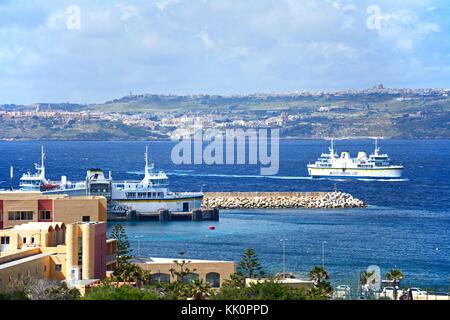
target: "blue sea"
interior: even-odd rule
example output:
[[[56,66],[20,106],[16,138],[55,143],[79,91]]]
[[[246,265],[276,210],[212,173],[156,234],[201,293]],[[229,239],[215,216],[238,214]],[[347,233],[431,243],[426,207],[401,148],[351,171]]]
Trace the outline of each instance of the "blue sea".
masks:
[[[394,162],[405,165],[404,178],[392,181],[360,180],[310,180],[307,175],[306,164],[316,159],[329,146],[326,141],[282,140],[280,144],[280,170],[278,176],[264,177],[259,176],[260,166],[238,165],[174,165],[171,161],[172,142],[70,142],[58,141],[28,142],[0,142],[0,188],[9,188],[9,166],[14,164],[16,179],[24,172],[33,169],[33,163],[39,160],[40,146],[44,145],[47,155],[47,178],[59,180],[61,175],[67,175],[70,181],[83,180],[87,168],[101,168],[111,170],[115,180],[139,179],[143,173],[143,154],[145,146],[149,147],[151,160],[155,162],[157,168],[167,172],[171,180],[171,189],[175,191],[296,191],[332,191],[335,187],[340,191],[348,192],[370,204],[368,209],[332,210],[251,210],[221,211],[220,222],[174,222],[162,224],[153,222],[124,222],[135,255],[160,257],[178,257],[181,251],[188,258],[231,260],[238,261],[247,247],[254,248],[266,270],[274,273],[282,271],[282,238],[286,238],[286,270],[304,276],[311,267],[322,263],[322,244],[324,249],[324,264],[330,273],[333,284],[345,284],[356,286],[360,273],[370,265],[379,265],[383,274],[392,268],[400,268],[406,275],[405,284],[447,291],[450,286],[450,140],[386,140],[381,142],[382,150],[388,152]],[[374,142],[344,140],[337,143],[337,151],[349,151],[354,155],[361,150],[372,151]],[[208,230],[212,224],[216,230]]]

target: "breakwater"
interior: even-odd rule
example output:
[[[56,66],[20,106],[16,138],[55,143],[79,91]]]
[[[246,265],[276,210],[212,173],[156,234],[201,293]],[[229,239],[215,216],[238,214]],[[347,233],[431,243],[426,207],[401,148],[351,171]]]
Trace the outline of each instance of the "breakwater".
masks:
[[[217,192],[215,193],[205,193],[203,204],[203,208],[232,209],[281,209],[298,208],[321,209],[344,208],[362,208],[367,207],[367,204],[347,193],[339,192],[248,192]]]

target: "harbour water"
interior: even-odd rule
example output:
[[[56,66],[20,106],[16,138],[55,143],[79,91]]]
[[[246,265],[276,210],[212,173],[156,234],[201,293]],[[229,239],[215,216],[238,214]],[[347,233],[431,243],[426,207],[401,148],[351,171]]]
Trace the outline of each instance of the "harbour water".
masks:
[[[311,266],[322,263],[322,243],[324,250],[324,262],[335,284],[356,284],[360,272],[370,265],[380,265],[383,274],[395,266],[406,273],[406,281],[416,286],[448,290],[450,283],[450,140],[424,141],[382,141],[381,147],[395,162],[405,166],[404,177],[395,181],[372,180],[312,180],[308,178],[306,164],[316,159],[329,146],[326,141],[285,140],[280,142],[280,173],[273,177],[259,177],[259,166],[225,165],[221,166],[191,165],[175,166],[169,157],[174,142],[0,142],[0,188],[9,188],[9,165],[15,165],[16,181],[24,171],[33,169],[33,163],[38,161],[41,143],[47,150],[47,176],[52,180],[66,174],[71,181],[84,180],[86,169],[96,167],[111,170],[116,180],[141,178],[143,162],[142,154],[145,144],[149,146],[151,160],[169,175],[172,190],[178,191],[255,191],[331,191],[336,186],[339,191],[347,192],[370,204],[370,208],[342,210],[250,210],[222,211],[220,221],[214,222],[215,230],[208,229],[212,222],[175,222],[164,224],[149,222],[124,222],[135,253],[145,256],[177,256],[183,251],[188,258],[238,260],[246,247],[254,247],[267,271],[277,272],[282,270],[282,251],[281,238],[286,238],[287,270],[301,274],[307,272]],[[345,141],[337,142],[337,151],[350,151],[354,156],[360,149],[373,150],[373,141]]]

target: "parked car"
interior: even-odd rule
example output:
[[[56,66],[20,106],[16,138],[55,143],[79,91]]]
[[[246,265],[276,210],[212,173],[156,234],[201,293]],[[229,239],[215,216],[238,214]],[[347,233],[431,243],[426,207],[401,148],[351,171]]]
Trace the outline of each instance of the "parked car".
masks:
[[[334,291],[334,298],[337,299],[346,299],[351,297],[349,297],[351,289],[350,286],[346,285],[338,285]]]
[[[422,296],[427,296],[427,292],[419,288],[412,288],[410,289],[412,293],[413,299],[416,299]]]
[[[381,293],[382,296],[385,296],[393,298],[394,296],[394,287],[384,287]],[[397,296],[399,297],[403,294],[403,290],[398,288],[397,289]]]

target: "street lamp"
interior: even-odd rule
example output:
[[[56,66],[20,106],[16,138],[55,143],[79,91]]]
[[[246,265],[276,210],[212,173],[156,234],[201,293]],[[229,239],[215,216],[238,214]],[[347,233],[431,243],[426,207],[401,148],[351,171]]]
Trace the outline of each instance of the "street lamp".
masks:
[[[143,237],[141,236],[135,236],[135,237],[137,240],[137,256],[140,257],[140,237]]]
[[[324,245],[328,243],[327,241],[323,241],[322,244],[322,268],[324,268]]]
[[[286,276],[286,241],[289,239],[283,238],[279,240],[281,241],[279,242],[282,242],[283,252],[283,278],[287,277]]]

